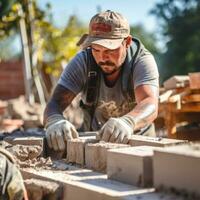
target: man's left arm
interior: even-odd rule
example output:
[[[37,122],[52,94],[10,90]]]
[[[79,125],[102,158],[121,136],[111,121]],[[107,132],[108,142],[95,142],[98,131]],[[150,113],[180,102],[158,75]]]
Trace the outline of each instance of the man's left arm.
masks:
[[[158,102],[159,88],[156,86],[151,85],[147,85],[143,84],[145,85],[139,85],[139,86],[135,88],[135,97],[137,105],[136,106],[133,110],[126,114],[129,116],[133,119],[134,125],[134,130],[137,130],[142,128],[150,124],[156,119],[158,111]]]
[[[137,106],[131,111],[125,115],[121,117],[117,118],[110,118],[104,125],[99,132],[99,136],[103,141],[108,142],[123,143],[127,144],[132,134],[134,134],[134,131],[142,128],[152,123],[155,118],[157,117],[158,107],[158,87],[146,84],[136,87],[135,92],[135,96],[137,104]]]

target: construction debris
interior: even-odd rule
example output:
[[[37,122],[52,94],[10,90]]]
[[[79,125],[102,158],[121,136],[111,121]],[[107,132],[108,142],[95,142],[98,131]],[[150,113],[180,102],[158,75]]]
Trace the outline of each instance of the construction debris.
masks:
[[[6,101],[1,101],[0,104],[0,132],[7,132],[9,133],[15,130],[20,129],[37,128],[42,128],[42,120],[43,110],[40,104],[36,103],[32,105],[28,104],[24,96],[20,96],[19,98]]]

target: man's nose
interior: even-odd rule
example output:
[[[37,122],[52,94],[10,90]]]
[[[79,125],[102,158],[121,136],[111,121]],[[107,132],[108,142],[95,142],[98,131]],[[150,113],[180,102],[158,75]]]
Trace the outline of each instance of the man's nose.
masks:
[[[108,53],[102,52],[101,55],[101,59],[104,61],[108,59],[109,57]]]

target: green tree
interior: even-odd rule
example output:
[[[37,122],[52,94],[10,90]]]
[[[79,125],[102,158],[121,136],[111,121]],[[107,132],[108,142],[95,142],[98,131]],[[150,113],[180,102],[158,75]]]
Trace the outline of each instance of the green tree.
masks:
[[[47,88],[47,85],[45,85],[42,77],[44,66],[47,73],[51,76],[59,76],[62,70],[62,64],[68,62],[75,54],[79,49],[76,45],[81,35],[86,32],[86,28],[75,15],[70,17],[66,26],[62,29],[56,27],[52,22],[51,5],[47,4],[45,10],[40,9],[37,4],[37,0],[0,0],[0,41],[7,41],[9,41],[9,37],[13,37],[17,34],[20,34],[22,43],[21,43],[23,51],[25,67],[25,83],[26,99],[32,104],[38,97],[43,106],[48,98],[51,88]],[[10,48],[3,49],[2,58],[6,55]],[[54,77],[52,77],[52,88],[54,85]],[[5,42],[1,44],[5,44]]]
[[[63,29],[58,29],[47,23],[45,29],[43,24],[40,30],[39,28],[37,34],[40,39],[41,47],[39,51],[37,52],[41,55],[39,56],[41,61],[44,60],[46,61],[46,72],[48,73],[52,73],[56,76],[60,75],[61,69],[61,63],[66,63],[76,54],[79,49],[79,48],[76,44],[83,33],[85,33],[87,30],[83,23],[77,18],[78,17],[74,15],[69,18],[69,19],[66,25]]]
[[[47,4],[45,10],[41,10],[38,6],[36,0],[15,0],[15,3],[11,6],[9,12],[6,6],[7,13],[0,17],[0,40],[4,40],[11,36],[19,33],[19,22],[22,17],[25,19],[26,26],[26,30],[28,37],[28,43],[30,54],[32,69],[33,74],[38,72],[34,72],[35,68],[38,71],[45,65],[46,72],[55,76],[59,75],[62,69],[62,63],[67,62],[73,57],[78,50],[76,44],[80,36],[87,31],[85,27],[76,16],[71,16],[68,21],[67,25],[62,29],[56,27],[52,22],[51,5]],[[23,10],[23,15],[19,14]]]
[[[158,55],[159,51],[159,50],[156,44],[157,41],[156,40],[155,34],[151,33],[146,31],[144,27],[140,24],[133,26],[130,27],[130,31],[132,36],[137,38],[140,39],[147,49],[154,55]]]
[[[200,48],[200,0],[164,0],[161,2],[156,4],[154,9],[152,11],[153,14],[157,16],[160,21],[161,26],[161,30],[163,35],[167,41],[166,45],[167,49],[163,56],[163,65],[164,78],[167,78],[173,75],[178,74],[182,75],[191,72],[200,71],[200,56],[199,52]]]
[[[13,36],[6,38],[5,39],[0,41],[0,47],[1,51],[0,52],[0,61],[3,60],[9,60],[11,58],[15,59],[19,58],[20,54],[19,56],[18,52],[13,50],[15,48],[14,43],[16,38]]]

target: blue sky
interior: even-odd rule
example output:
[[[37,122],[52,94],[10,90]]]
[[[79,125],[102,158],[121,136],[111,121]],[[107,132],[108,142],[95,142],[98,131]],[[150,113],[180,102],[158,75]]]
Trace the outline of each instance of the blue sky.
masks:
[[[97,7],[100,6],[102,11],[110,9],[111,10],[117,11],[124,15],[128,20],[131,25],[139,24],[143,24],[146,30],[150,32],[158,33],[158,23],[155,16],[149,14],[149,11],[153,8],[155,4],[162,0],[98,0],[100,1],[92,0],[37,0],[38,3],[41,8],[45,8],[46,3],[51,3],[52,7],[53,18],[56,25],[60,26],[64,26],[68,20],[70,15],[75,14],[81,19],[83,23],[88,24],[91,17],[97,13]],[[20,48],[20,38],[17,38],[15,42],[18,50]],[[162,48],[164,45],[162,40],[158,40],[157,45]]]
[[[143,24],[148,31],[156,31],[157,27],[156,17],[149,15],[149,10],[152,9],[156,2],[158,2],[161,0],[101,0],[97,1],[93,0],[69,0],[71,1],[65,0],[38,0],[39,5],[43,8],[44,8],[47,2],[51,3],[52,7],[52,11],[54,18],[55,23],[60,26],[62,26],[67,23],[69,16],[73,14],[76,14],[83,22],[88,23],[90,19],[97,11],[97,6],[100,6],[102,10],[106,10],[108,9],[120,12],[122,14],[128,19],[130,24],[134,25],[135,24]]]

